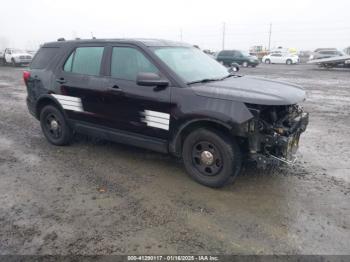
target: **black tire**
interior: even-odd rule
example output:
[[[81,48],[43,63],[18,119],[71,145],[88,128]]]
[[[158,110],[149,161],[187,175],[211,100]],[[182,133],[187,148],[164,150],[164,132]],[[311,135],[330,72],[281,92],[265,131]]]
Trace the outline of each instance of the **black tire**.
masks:
[[[266,59],[265,62],[267,64],[271,64],[271,60],[270,59]]]
[[[206,186],[215,188],[224,186],[224,185],[232,182],[240,172],[241,164],[242,163],[240,150],[235,141],[215,130],[201,128],[192,132],[185,138],[182,149],[182,155],[185,167],[190,176],[196,181]],[[212,158],[205,159],[207,153],[204,152],[209,152],[212,156]]]
[[[230,69],[231,68],[233,72],[238,72],[240,68],[239,69],[239,64],[235,63],[233,63],[230,65]]]
[[[292,65],[292,60],[291,59],[287,59],[286,62],[287,65]]]
[[[245,60],[242,64],[243,67],[248,67],[249,65],[250,64],[246,61]]]
[[[47,140],[52,144],[56,145],[61,146],[69,144],[72,138],[73,134],[71,129],[67,123],[64,116],[61,111],[52,105],[47,105],[41,110],[40,115],[40,121],[42,130]]]
[[[232,69],[233,72],[238,72],[239,71],[239,67],[235,66],[233,66]]]

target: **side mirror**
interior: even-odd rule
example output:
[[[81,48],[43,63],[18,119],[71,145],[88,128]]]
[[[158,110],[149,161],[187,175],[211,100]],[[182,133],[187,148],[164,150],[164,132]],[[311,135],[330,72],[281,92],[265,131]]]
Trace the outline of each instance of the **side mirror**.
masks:
[[[238,64],[236,63],[232,63],[228,69],[228,72],[231,73],[238,72],[240,68]]]
[[[169,85],[169,84],[168,80],[164,79],[161,78],[158,74],[154,73],[145,72],[141,72],[139,73],[138,73],[136,81],[138,85],[143,86],[150,86],[165,87]]]

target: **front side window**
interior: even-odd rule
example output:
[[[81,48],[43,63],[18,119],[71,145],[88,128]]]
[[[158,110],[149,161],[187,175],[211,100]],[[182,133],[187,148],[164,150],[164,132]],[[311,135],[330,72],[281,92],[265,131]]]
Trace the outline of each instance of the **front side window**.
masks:
[[[139,72],[155,73],[159,73],[158,69],[138,50],[134,48],[130,47],[114,47],[112,52],[111,67],[111,77],[127,80],[136,81],[137,76]]]
[[[64,71],[69,72],[88,75],[92,75],[96,76],[100,74],[101,63],[104,47],[80,47],[75,49],[75,50],[66,61],[64,67]]]
[[[157,47],[152,49],[154,49],[154,53],[166,64],[180,77],[186,82],[189,83],[206,79],[219,79],[229,76],[227,69],[215,60],[211,58],[196,48],[188,47]]]

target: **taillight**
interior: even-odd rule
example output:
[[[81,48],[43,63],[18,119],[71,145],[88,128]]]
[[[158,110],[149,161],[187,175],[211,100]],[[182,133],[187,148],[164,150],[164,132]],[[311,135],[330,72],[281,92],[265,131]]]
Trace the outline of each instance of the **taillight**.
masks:
[[[30,72],[28,71],[24,71],[23,74],[23,79],[25,83],[26,85],[30,77]]]

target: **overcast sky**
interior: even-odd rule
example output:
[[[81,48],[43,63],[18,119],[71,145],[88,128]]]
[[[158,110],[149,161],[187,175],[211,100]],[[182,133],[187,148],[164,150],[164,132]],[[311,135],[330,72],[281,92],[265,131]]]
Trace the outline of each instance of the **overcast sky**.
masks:
[[[221,50],[222,44],[222,28],[225,21],[226,29],[225,48],[237,48],[247,50],[253,45],[268,45],[269,24],[272,23],[272,30],[271,47],[281,46],[286,47],[294,47],[300,50],[314,49],[318,47],[336,47],[342,49],[350,45],[350,0],[317,1],[305,0],[284,1],[280,0],[257,0],[253,1],[215,0],[200,1],[192,0],[124,0],[120,1],[114,0],[6,0],[1,2],[0,29],[0,49],[6,46],[29,49],[36,49],[42,42],[54,41],[60,37],[71,39],[77,37],[90,39],[92,34],[98,38],[143,37],[148,38],[160,38],[183,41],[198,45],[203,49]]]

